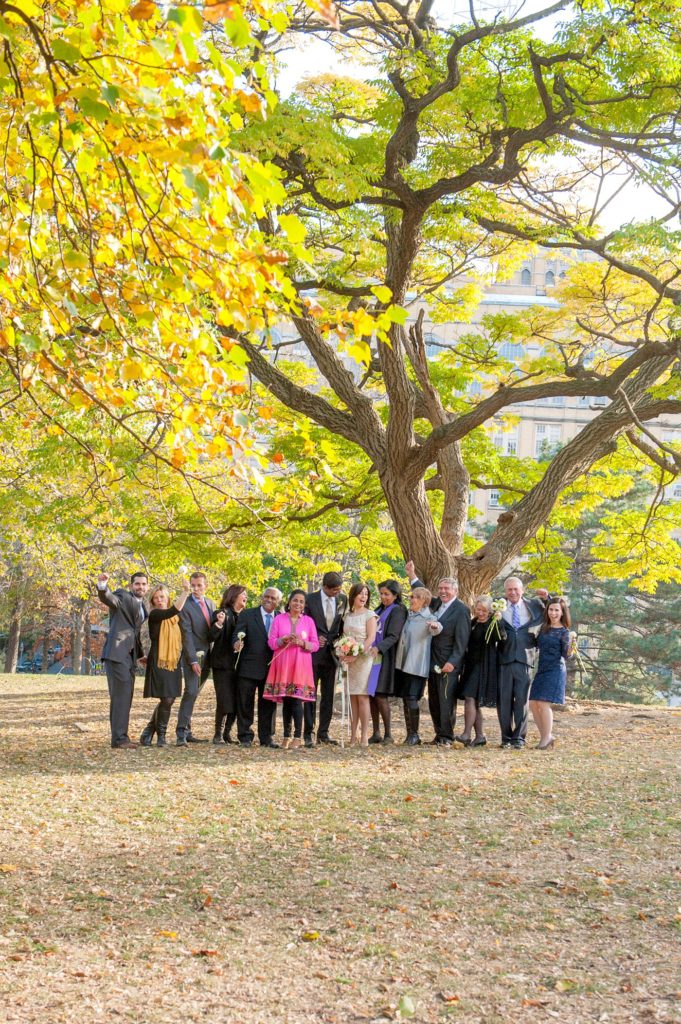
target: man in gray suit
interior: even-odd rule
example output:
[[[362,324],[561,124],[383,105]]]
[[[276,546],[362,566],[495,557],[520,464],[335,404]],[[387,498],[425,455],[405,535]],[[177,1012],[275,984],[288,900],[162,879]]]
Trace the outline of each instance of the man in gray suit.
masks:
[[[109,576],[103,572],[96,581],[99,600],[110,609],[108,633],[102,655],[106,671],[110,700],[111,747],[115,749],[134,749],[138,744],[130,740],[128,733],[130,711],[133,697],[136,665],[138,660],[143,660],[143,652],[140,640],[140,630],[147,616],[143,600],[148,590],[148,578],[145,572],[135,572],[131,577],[129,590],[119,589],[113,592],[108,587]]]
[[[535,637],[544,615],[544,597],[548,596],[547,590],[537,590],[538,598],[525,599],[522,581],[513,575],[505,580],[504,591],[507,607],[502,616],[506,627],[507,640],[500,650],[499,692],[497,709],[501,733],[501,747],[521,749],[525,744],[528,721],[528,701],[531,679],[531,672],[535,659]]]
[[[204,572],[196,571],[190,577],[191,596],[187,600],[180,614],[183,621],[183,646],[182,663],[184,682],[184,689],[179,709],[176,730],[176,746],[186,746],[190,743],[200,743],[209,741],[193,737],[191,729],[191,720],[195,702],[202,687],[210,671],[210,634],[215,606],[213,601],[205,596],[207,581]]]
[[[445,577],[438,582],[438,597],[431,600],[430,609],[443,626],[442,631],[432,639],[428,683],[428,702],[435,733],[433,744],[450,748],[454,740],[454,728],[456,716],[456,702],[455,695],[470,634],[471,620],[469,609],[458,597],[458,582],[450,577]],[[410,560],[406,564],[406,571],[413,589],[424,585],[415,575],[414,563]]]

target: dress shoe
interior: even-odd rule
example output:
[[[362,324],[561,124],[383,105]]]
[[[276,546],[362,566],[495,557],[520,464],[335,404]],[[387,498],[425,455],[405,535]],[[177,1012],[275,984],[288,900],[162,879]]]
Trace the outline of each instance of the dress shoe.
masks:
[[[370,744],[381,744],[383,741],[380,732],[375,732],[369,737],[368,742]]]
[[[505,741],[500,744],[500,749],[510,749],[512,745],[510,741]]]
[[[522,750],[524,748],[524,744],[521,740],[516,740],[511,743],[511,747],[514,749]]]
[[[384,737],[382,741],[382,745],[394,745],[394,741],[393,737],[389,734],[385,736]]]
[[[543,750],[549,750],[554,748],[555,744],[555,738],[552,737],[546,744],[542,745],[537,745],[536,749]]]
[[[220,733],[214,735],[212,742],[215,745],[224,745],[225,741]]]
[[[470,738],[466,738],[462,735],[458,735],[454,736],[454,741],[460,743],[464,746],[467,747],[472,745],[472,741]]]
[[[304,746],[307,748],[314,748],[315,744],[315,743],[312,737],[305,737],[304,740]]]
[[[318,737],[318,741],[317,741],[319,745],[339,745],[337,741],[333,739],[328,736],[324,736],[322,737]]]
[[[176,735],[176,746],[181,747],[188,747],[188,741],[186,735],[183,733],[181,733]]]
[[[261,743],[260,746],[269,749],[281,749],[279,744],[271,740],[266,743]]]
[[[487,744],[487,739],[483,735],[482,737],[478,737],[472,742],[472,746],[476,747],[477,746],[483,746]]]
[[[192,744],[199,744],[208,743],[209,740],[195,737],[190,733],[186,738],[187,743]]]
[[[138,745],[137,743],[130,740],[125,740],[117,744],[112,745],[112,749],[137,749]]]
[[[421,739],[417,733],[410,733],[404,741],[404,745],[414,746],[417,745],[421,745]]]

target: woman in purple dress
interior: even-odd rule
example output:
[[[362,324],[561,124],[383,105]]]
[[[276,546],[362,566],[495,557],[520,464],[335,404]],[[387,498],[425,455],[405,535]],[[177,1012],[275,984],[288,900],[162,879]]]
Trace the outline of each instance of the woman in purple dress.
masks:
[[[538,667],[530,690],[529,705],[536,725],[540,733],[538,749],[549,750],[556,744],[552,733],[553,719],[552,704],[564,705],[566,682],[566,660],[569,656],[570,642],[570,614],[564,599],[560,597],[550,597],[544,612],[544,620],[535,641],[539,651]]]
[[[395,697],[395,662],[396,648],[408,614],[402,600],[402,588],[396,580],[389,579],[379,583],[379,592],[380,604],[375,610],[378,617],[376,635],[373,646],[376,652],[376,662],[371,672],[368,691],[371,697],[370,703],[373,728],[373,733],[369,740],[370,744],[392,744],[390,700]],[[381,738],[380,725],[381,718],[384,725],[384,736]]]

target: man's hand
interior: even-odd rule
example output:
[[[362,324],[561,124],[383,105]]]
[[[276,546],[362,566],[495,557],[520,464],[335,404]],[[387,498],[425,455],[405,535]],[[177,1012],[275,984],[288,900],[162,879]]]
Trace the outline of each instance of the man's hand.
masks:
[[[233,646],[233,651],[236,653],[240,653],[243,649],[245,645],[243,640],[237,640]]]
[[[442,667],[442,674],[448,674],[454,671],[454,666],[451,662],[446,662]]]
[[[547,600],[549,597],[549,591],[545,588],[537,588],[535,592],[538,598],[542,600]]]
[[[148,656],[144,656],[138,659],[138,663],[143,666],[146,666],[148,660]]]
[[[318,639],[319,641],[319,647],[320,649],[326,646],[328,642],[328,638],[324,635],[320,635]]]
[[[199,664],[200,663],[194,662],[192,664],[191,662],[191,667],[195,675],[200,676],[201,674],[201,668]]]
[[[405,565],[405,569],[407,576],[410,581],[416,577],[415,566],[413,560],[408,560]]]
[[[98,585],[101,585],[99,589],[104,589],[108,583],[109,579],[109,575],[105,573],[100,573],[97,579]]]

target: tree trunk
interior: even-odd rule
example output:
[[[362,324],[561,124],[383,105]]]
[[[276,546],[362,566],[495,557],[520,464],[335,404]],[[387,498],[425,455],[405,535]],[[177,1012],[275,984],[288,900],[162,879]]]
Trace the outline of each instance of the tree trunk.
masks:
[[[73,610],[72,619],[72,673],[79,676],[82,672],[82,665],[84,645],[85,624],[87,600],[82,598],[72,598],[72,605]]]
[[[5,659],[4,671],[7,673],[12,673],[16,672],[18,659],[24,603],[23,593],[18,592],[10,621],[8,638]]]

